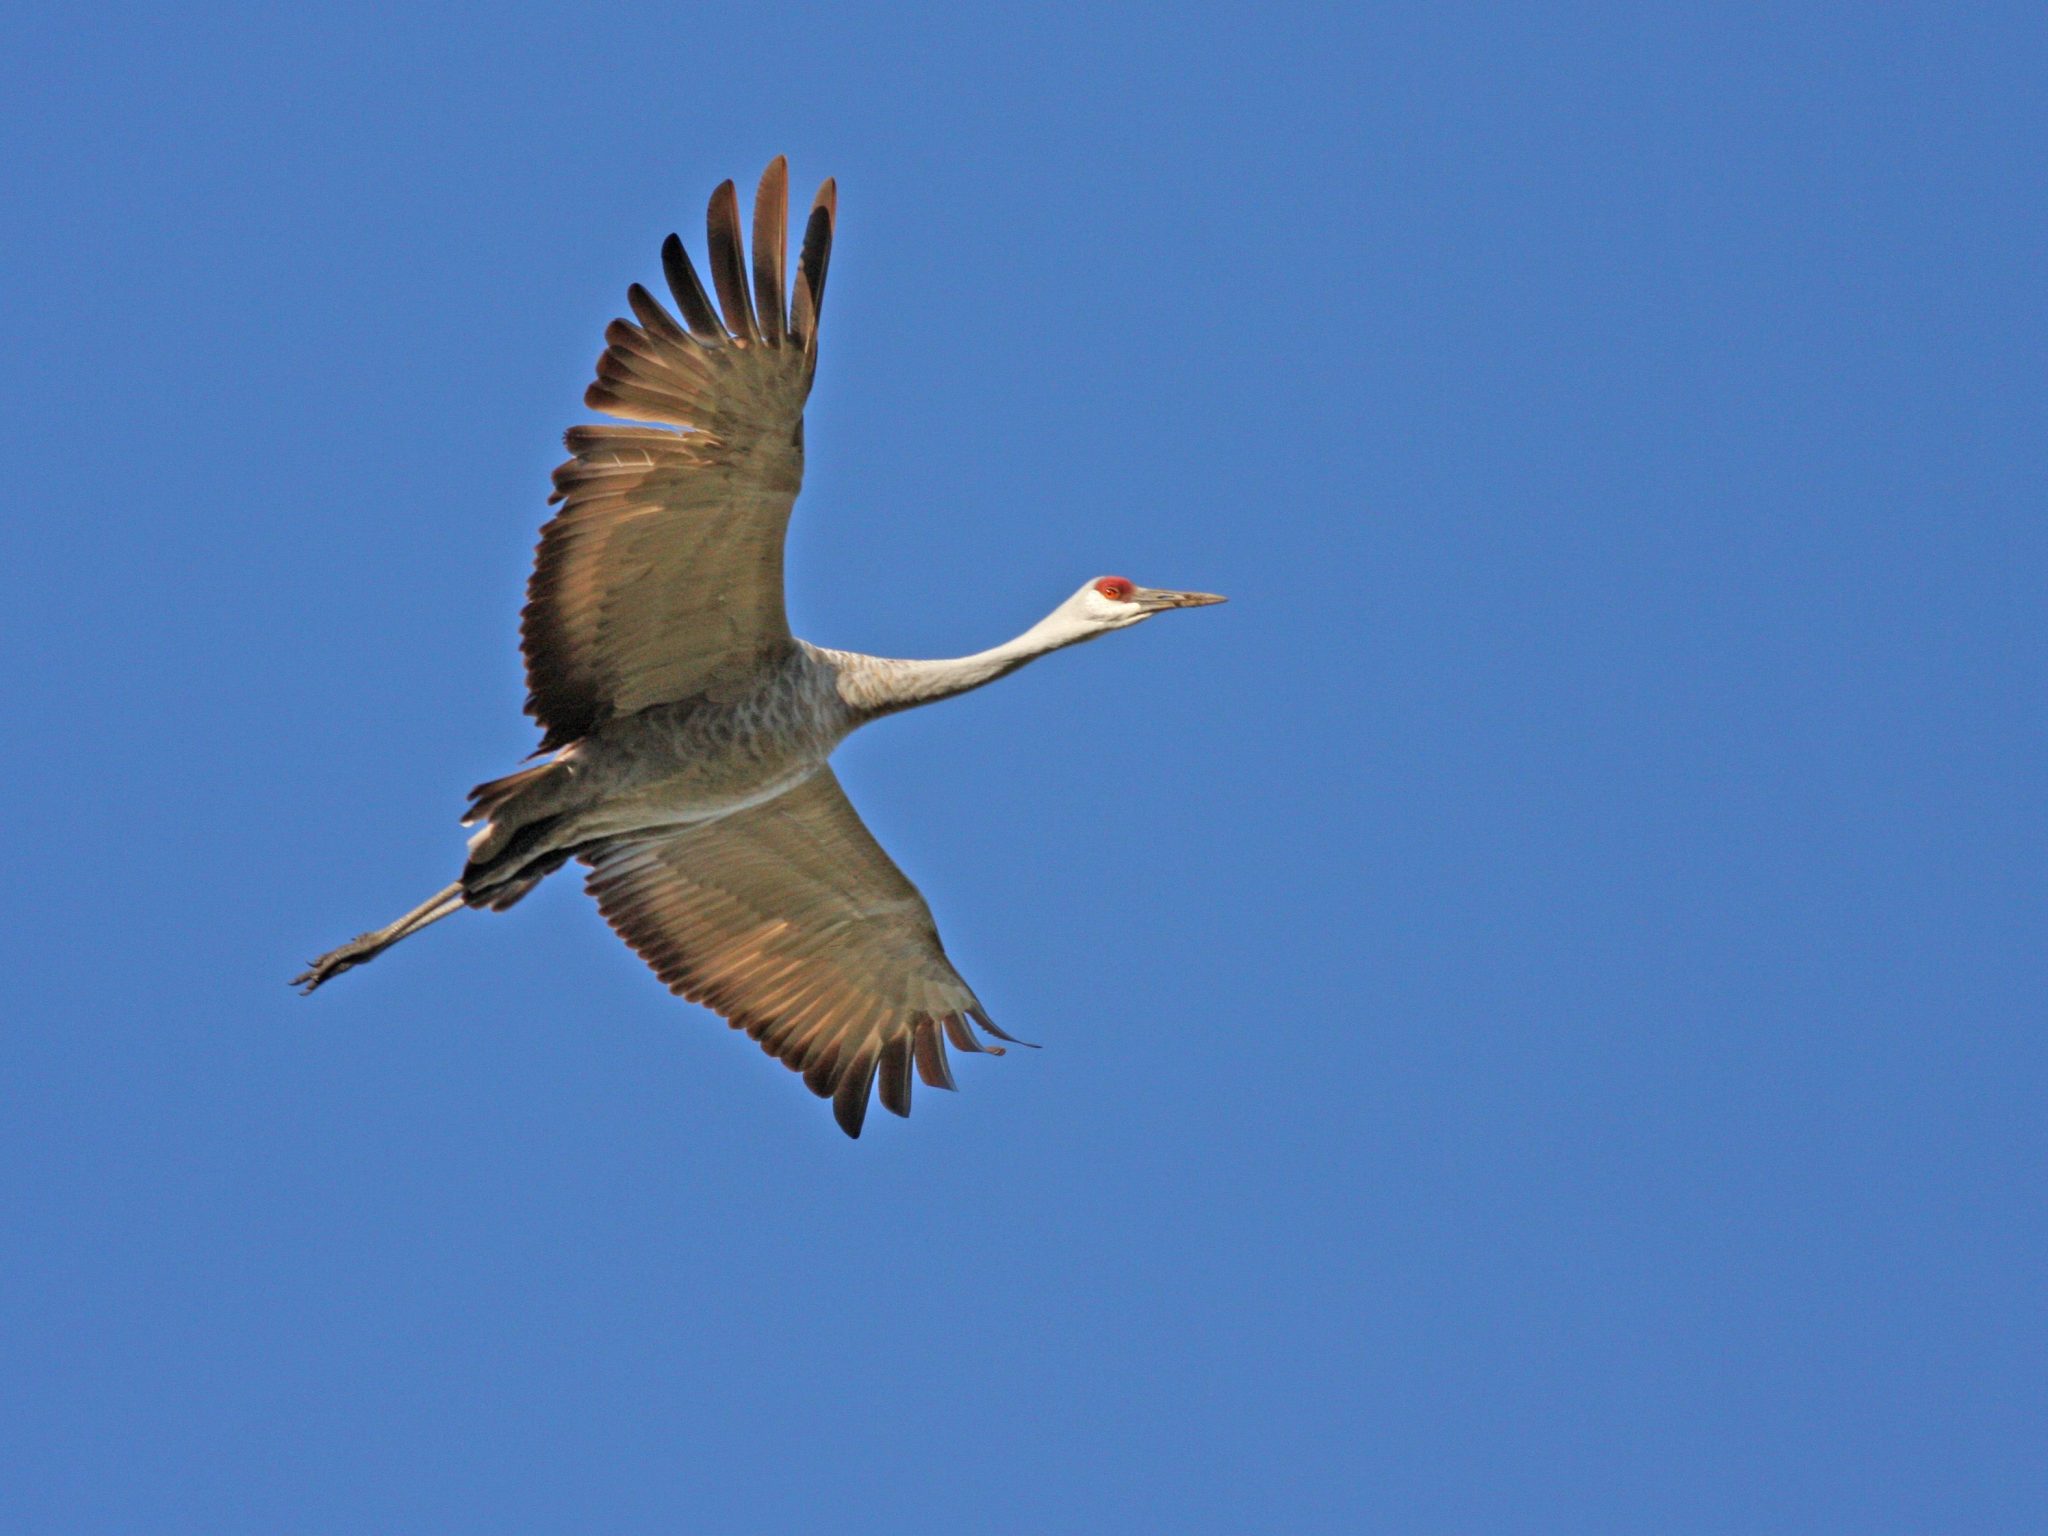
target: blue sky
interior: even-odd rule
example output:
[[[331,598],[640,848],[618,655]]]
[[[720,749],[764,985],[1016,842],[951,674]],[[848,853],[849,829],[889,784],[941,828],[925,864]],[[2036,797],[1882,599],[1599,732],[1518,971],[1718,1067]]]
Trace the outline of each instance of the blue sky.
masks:
[[[11,1531],[2037,1532],[2048,1522],[2043,520],[2048,28],[2037,6],[1096,7],[1016,14],[748,7],[48,8],[15,23],[1,68],[5,406],[14,876],[1,900],[0,1521]],[[785,1071],[653,982],[564,877],[506,917],[466,915],[307,1002],[283,985],[303,961],[451,878],[462,792],[529,751],[514,621],[547,482],[609,320],[673,227],[697,243],[706,194],[781,152],[802,191],[836,174],[843,208],[790,579],[801,634],[892,654],[953,654],[1003,639],[1100,571],[1232,595],[864,733],[838,759],[855,802],[932,901],[953,955],[1005,1027],[1039,1041],[850,1143]]]

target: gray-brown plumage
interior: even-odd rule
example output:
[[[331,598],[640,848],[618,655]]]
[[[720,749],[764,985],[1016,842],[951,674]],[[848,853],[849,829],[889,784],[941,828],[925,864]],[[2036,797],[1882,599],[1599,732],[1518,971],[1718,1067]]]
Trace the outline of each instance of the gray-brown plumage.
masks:
[[[978,687],[1049,651],[1128,626],[1167,609],[1222,601],[1206,594],[1147,589],[1113,576],[1092,581],[1012,642],[950,661],[901,661],[815,647],[791,635],[783,602],[783,536],[803,472],[802,410],[811,387],[836,204],[827,181],[808,216],[787,308],[786,165],[779,157],[761,177],[748,260],[732,183],[714,192],[706,218],[714,305],[680,241],[671,234],[660,255],[680,320],[638,283],[627,291],[634,319],[613,321],[586,403],[637,424],[573,427],[551,500],[561,509],[543,529],[521,623],[529,702],[551,760],[477,787],[463,821],[475,828],[462,878],[401,918],[322,957],[297,981],[308,991],[463,907],[506,909],[573,857],[589,867],[588,887],[608,922],[673,991],[716,1010],[832,1100],[839,1125],[857,1137],[874,1084],[886,1109],[908,1115],[913,1079],[953,1087],[945,1046],[997,1053],[974,1029],[1008,1041],[946,958],[927,904],[862,825],[826,760],[845,735],[871,719]]]

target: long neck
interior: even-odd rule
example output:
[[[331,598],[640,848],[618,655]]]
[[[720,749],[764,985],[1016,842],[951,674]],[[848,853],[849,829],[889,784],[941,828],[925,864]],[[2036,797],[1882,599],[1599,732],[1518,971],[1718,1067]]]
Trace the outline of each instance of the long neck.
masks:
[[[889,713],[968,692],[1006,675],[1046,653],[1093,637],[1099,629],[1078,624],[1062,611],[1058,610],[1002,645],[959,658],[934,660],[902,660],[842,652],[838,686],[842,699],[868,716]]]

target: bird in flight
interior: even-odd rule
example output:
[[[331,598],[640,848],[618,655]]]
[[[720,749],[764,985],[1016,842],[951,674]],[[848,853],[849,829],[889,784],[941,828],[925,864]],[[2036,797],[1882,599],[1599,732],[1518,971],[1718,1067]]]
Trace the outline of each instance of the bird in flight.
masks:
[[[947,959],[926,901],[863,825],[827,761],[851,731],[883,716],[976,689],[1043,655],[1179,609],[1223,602],[1213,594],[1142,587],[1115,575],[1091,580],[1015,639],[957,660],[893,660],[813,645],[792,635],[784,610],[784,537],[805,461],[802,413],[811,388],[836,205],[834,182],[823,183],[804,228],[792,290],[786,276],[787,170],[779,156],[760,178],[751,229],[751,274],[732,181],[712,194],[707,217],[712,300],[679,239],[670,234],[660,255],[677,314],[637,283],[627,291],[633,317],[612,322],[586,405],[640,425],[589,424],[569,430],[522,615],[522,647],[543,762],[473,789],[463,824],[474,827],[460,879],[401,917],[322,956],[294,982],[308,992],[464,907],[506,910],[572,858],[588,866],[587,888],[611,926],[673,992],[716,1011],[830,1099],[840,1128],[858,1137],[874,1085],[889,1111],[909,1114],[913,1072],[931,1087],[954,1087],[945,1046],[1002,1054],[975,1033],[1010,1042]]]

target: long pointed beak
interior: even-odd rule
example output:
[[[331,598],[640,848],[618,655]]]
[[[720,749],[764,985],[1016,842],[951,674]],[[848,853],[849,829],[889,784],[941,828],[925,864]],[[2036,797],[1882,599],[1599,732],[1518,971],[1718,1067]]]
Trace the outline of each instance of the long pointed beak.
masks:
[[[1227,599],[1221,595],[1197,592],[1141,588],[1132,594],[1134,600],[1153,610],[1206,606],[1224,603]]]

